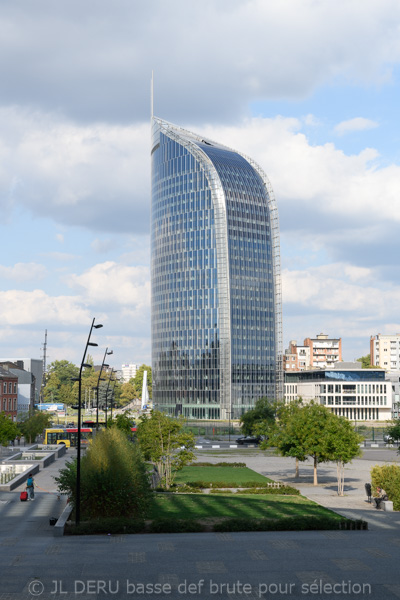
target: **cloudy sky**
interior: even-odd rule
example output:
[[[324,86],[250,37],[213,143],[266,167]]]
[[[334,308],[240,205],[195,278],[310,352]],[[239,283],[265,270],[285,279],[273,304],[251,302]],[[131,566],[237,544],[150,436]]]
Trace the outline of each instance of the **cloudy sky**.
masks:
[[[322,332],[343,339],[344,358],[348,360],[368,353],[370,334],[400,332],[400,139],[400,3],[396,0],[209,0],[194,3],[187,0],[34,0],[0,0],[0,192],[1,196],[0,317],[0,355],[39,357],[47,328],[49,361],[65,358],[79,364],[93,316],[105,326],[92,339],[100,344],[92,356],[100,363],[106,347],[114,349],[113,367],[126,362],[150,362],[149,257],[150,171],[149,150],[150,78],[154,70],[156,115],[249,154],[263,167],[273,186],[280,214],[283,285],[284,348],[290,339],[302,340]]]

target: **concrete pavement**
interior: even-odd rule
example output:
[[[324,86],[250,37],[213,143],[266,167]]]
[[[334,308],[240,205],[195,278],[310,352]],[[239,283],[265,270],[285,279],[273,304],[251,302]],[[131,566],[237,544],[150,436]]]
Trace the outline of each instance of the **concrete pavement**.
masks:
[[[369,521],[370,531],[281,532],[216,534],[185,534],[66,537],[54,539],[48,519],[61,513],[66,499],[57,500],[56,484],[52,478],[74,452],[70,452],[36,476],[36,502],[23,503],[19,502],[19,491],[0,494],[0,600],[24,600],[28,598],[39,598],[43,600],[115,598],[171,598],[175,600],[202,599],[251,599],[288,598],[317,599],[358,597],[389,600],[400,599],[400,579],[398,565],[400,546],[399,515],[376,511],[365,502],[364,482],[369,480],[370,462],[357,459],[346,471],[346,496],[340,499],[335,492],[335,468],[325,464],[319,467],[321,487],[312,487],[312,464],[301,465],[301,478],[294,483],[294,460],[265,455],[256,451],[203,453],[198,459],[216,462],[221,460],[244,461],[249,467],[270,477],[298,485],[305,495],[344,514],[348,511]]]

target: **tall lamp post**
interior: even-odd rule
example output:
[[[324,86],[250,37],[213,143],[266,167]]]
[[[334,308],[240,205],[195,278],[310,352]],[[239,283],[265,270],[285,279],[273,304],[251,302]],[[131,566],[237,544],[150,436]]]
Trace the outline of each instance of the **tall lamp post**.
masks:
[[[104,367],[109,367],[109,365],[105,363],[106,357],[108,355],[114,354],[112,350],[108,351],[108,348],[106,348],[101,367],[97,385],[96,414],[96,430],[98,430],[99,424],[99,418],[98,420],[99,412],[99,391],[100,381],[102,380],[101,375]]]
[[[107,428],[107,417],[108,399],[108,393],[112,376],[114,372],[114,369],[112,368],[111,374],[110,374],[107,387],[106,394],[105,414],[105,418],[106,426]]]
[[[85,349],[80,367],[79,376],[78,401],[78,425],[77,430],[77,467],[76,474],[77,472],[76,491],[76,505],[75,509],[76,515],[76,525],[79,525],[80,521],[80,501],[81,497],[80,474],[81,444],[81,402],[82,380],[82,374],[83,368],[89,367],[93,366],[85,363],[86,354],[89,346],[98,346],[98,344],[90,341],[93,328],[98,329],[104,326],[101,324],[95,324],[95,318],[93,318],[86,344]]]
[[[114,379],[113,387],[111,393],[111,401],[110,405],[111,419],[112,421],[113,416],[112,412],[113,408],[113,403],[114,391],[117,380],[117,378]]]

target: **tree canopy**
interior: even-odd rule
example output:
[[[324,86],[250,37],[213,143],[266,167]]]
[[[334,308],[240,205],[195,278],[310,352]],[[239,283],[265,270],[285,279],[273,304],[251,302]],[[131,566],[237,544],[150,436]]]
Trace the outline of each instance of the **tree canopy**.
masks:
[[[79,377],[79,369],[72,363],[66,360],[59,360],[53,362],[50,364],[46,375],[44,391],[44,398],[46,402],[55,403],[73,404],[76,397],[74,391],[74,378]]]
[[[354,430],[351,423],[343,417],[337,416],[324,406],[314,402],[303,404],[301,399],[297,402],[281,405],[277,409],[277,421],[272,429],[268,442],[264,442],[262,446],[275,446],[279,455],[296,457],[296,476],[298,476],[298,461],[304,461],[308,458],[313,459],[314,479],[314,485],[318,485],[318,464],[322,462],[335,461],[338,465],[338,492],[343,493],[343,467],[360,453],[360,437]]]
[[[27,440],[31,443],[35,441],[37,435],[41,434],[46,427],[47,429],[50,425],[50,415],[45,413],[41,411],[35,411],[32,415],[26,414],[19,423],[19,427],[22,433]]]
[[[399,441],[400,439],[400,419],[396,419],[392,421],[392,422],[386,429],[386,434],[390,436],[394,441]]]
[[[242,431],[244,435],[252,435],[262,433],[266,434],[267,429],[268,430],[275,420],[275,415],[276,407],[274,401],[264,397],[262,397],[256,401],[254,408],[243,414],[240,420]]]
[[[19,435],[20,435],[20,431],[17,423],[13,421],[11,417],[2,411],[0,414],[0,443],[2,446],[6,446],[12,441]]]
[[[137,428],[137,437],[141,450],[145,459],[150,461],[156,465],[160,478],[161,486],[168,490],[173,482],[176,472],[194,460],[195,456],[193,452],[195,442],[194,435],[190,432],[185,432],[181,421],[168,416],[162,412],[156,411],[152,411],[150,415],[143,417]]]
[[[371,359],[370,354],[369,354],[356,359],[357,361],[362,363],[362,368],[364,369],[369,368],[374,369],[372,368],[378,368],[372,365],[371,364]]]
[[[344,468],[346,464],[356,457],[361,455],[361,451],[360,444],[362,440],[362,436],[356,433],[351,422],[343,416],[339,416],[332,413],[326,434],[326,442],[329,456],[329,460],[336,462],[337,466],[338,495],[344,496]]]

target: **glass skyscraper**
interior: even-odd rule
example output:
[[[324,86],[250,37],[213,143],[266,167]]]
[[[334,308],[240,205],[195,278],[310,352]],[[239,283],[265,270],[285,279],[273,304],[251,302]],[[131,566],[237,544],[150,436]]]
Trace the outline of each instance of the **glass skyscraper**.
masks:
[[[259,397],[283,397],[280,265],[278,213],[269,182],[262,170],[250,159],[235,151],[154,117],[152,123],[152,216],[151,239],[153,402],[158,409],[171,414],[203,419],[219,419],[238,418],[253,406]]]

